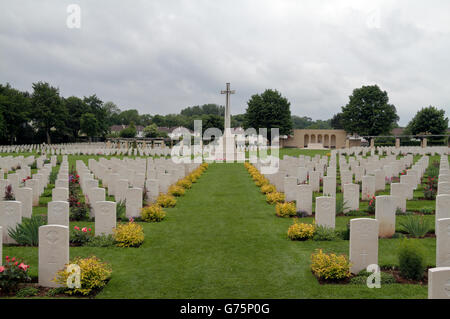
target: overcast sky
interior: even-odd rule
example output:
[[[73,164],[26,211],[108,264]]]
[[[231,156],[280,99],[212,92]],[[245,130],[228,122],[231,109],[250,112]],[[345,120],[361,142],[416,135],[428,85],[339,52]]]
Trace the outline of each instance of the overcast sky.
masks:
[[[347,103],[352,90],[363,85],[377,84],[388,93],[400,116],[400,125],[406,125],[418,109],[432,104],[444,109],[450,116],[450,0],[361,1],[317,0],[308,1],[184,0],[120,1],[0,0],[0,84],[8,82],[16,88],[31,91],[31,83],[42,80],[60,88],[62,96],[87,96],[95,93],[104,101],[113,101],[122,109],[136,108],[141,113],[159,114],[178,113],[184,107],[209,103],[224,104],[225,98],[220,92],[228,81],[236,92],[231,99],[231,114],[243,113],[252,94],[261,93],[268,88],[278,89],[290,102],[292,114],[319,119],[328,119]],[[81,25],[80,29],[67,27],[67,6],[74,3],[81,7]]]

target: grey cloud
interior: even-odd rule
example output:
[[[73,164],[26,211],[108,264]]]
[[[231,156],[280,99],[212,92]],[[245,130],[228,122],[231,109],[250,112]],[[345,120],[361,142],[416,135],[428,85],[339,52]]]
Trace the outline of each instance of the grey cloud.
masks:
[[[400,124],[405,125],[419,108],[431,104],[449,110],[447,93],[450,89],[448,52],[450,47],[450,29],[446,15],[450,8],[448,1],[343,1],[208,1],[204,0],[174,1],[83,1],[71,0],[21,1],[3,0],[0,9],[0,83],[10,82],[13,86],[30,91],[32,82],[43,80],[60,87],[63,96],[85,96],[95,93],[105,101],[113,101],[122,108],[136,108],[142,113],[160,114],[177,113],[186,106],[207,103],[224,103],[224,97],[219,94],[228,81],[237,92],[232,98],[232,114],[243,112],[251,95],[262,92],[267,88],[276,88],[291,101],[291,113],[316,119],[328,119],[343,106],[354,88],[375,83],[387,91],[401,118]],[[66,6],[71,3],[79,3],[82,11],[81,29],[75,30],[66,28]],[[380,29],[368,26],[368,19],[378,9]]]

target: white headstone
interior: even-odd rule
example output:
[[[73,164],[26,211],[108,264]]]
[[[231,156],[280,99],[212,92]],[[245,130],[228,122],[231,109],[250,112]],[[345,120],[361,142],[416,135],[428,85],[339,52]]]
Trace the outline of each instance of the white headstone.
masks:
[[[39,285],[45,287],[60,287],[65,285],[60,285],[52,281],[55,277],[57,272],[65,268],[65,265],[69,263],[69,230],[68,226],[56,225],[47,225],[39,227]]]
[[[316,225],[321,226],[328,228],[335,228],[336,204],[336,199],[333,197],[316,197],[315,217]]]
[[[428,299],[450,299],[450,267],[439,267],[435,268],[428,269]]]
[[[378,264],[378,222],[376,219],[366,218],[359,218],[350,220],[350,249],[349,258],[352,265],[351,268],[351,272],[355,274],[359,273],[362,270],[366,269],[368,265],[374,264]]]
[[[17,201],[0,201],[0,225],[3,229],[3,243],[8,244],[12,244],[17,243],[9,235],[8,233],[10,229],[15,229],[17,225],[22,222],[22,218],[21,214],[22,210],[22,206],[21,202]]]
[[[58,225],[69,226],[69,203],[66,201],[53,201],[48,203],[48,224],[51,225]]]
[[[396,208],[396,204],[393,197],[388,195],[385,195],[376,197],[375,212],[375,217],[378,221],[379,225],[379,237],[384,238],[388,238],[392,237],[395,233]]]
[[[93,204],[95,208],[96,213],[95,218],[95,234],[98,235],[103,234],[108,235],[113,233],[113,230],[116,226],[116,218],[117,220],[116,211],[116,203],[109,201],[98,201]]]

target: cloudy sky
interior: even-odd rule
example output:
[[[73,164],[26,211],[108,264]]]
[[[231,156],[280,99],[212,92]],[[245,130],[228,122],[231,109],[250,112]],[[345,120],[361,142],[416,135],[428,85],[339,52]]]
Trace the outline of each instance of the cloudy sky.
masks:
[[[16,88],[31,91],[31,83],[42,80],[59,87],[63,96],[87,96],[95,93],[104,101],[113,101],[122,109],[136,108],[142,113],[158,114],[178,113],[183,107],[208,103],[225,104],[220,92],[228,81],[236,92],[232,97],[232,114],[243,113],[250,96],[271,87],[278,90],[290,101],[292,114],[326,120],[346,104],[353,89],[364,85],[377,84],[389,93],[390,101],[397,107],[401,125],[406,125],[417,110],[424,106],[434,105],[444,109],[450,116],[450,24],[448,20],[450,1],[444,0],[363,1],[239,0],[155,0],[149,1],[51,0],[0,0],[0,83],[10,82]],[[81,10],[81,28],[67,28],[68,4],[78,4]]]

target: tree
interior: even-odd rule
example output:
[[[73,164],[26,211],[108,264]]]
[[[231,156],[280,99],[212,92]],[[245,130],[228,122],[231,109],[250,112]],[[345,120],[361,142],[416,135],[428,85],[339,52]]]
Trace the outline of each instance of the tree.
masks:
[[[121,124],[120,121],[120,115],[121,111],[117,106],[116,104],[110,101],[103,103],[103,108],[106,114],[106,121],[109,127],[115,124]]]
[[[0,121],[2,124],[0,125],[2,134],[4,139],[11,143],[17,142],[17,138],[26,126],[28,126],[30,107],[30,100],[27,94],[13,88],[8,84],[4,85],[6,86],[0,85],[0,112],[2,116]]]
[[[280,135],[289,135],[292,130],[292,122],[290,108],[290,104],[286,98],[282,96],[279,92],[275,90],[268,89],[260,95],[256,94],[247,102],[248,106],[245,115],[245,121],[244,125],[245,129],[250,128],[254,128],[257,130],[260,128],[267,128],[268,138],[271,142],[271,136],[270,132],[271,128],[279,128]]]
[[[332,128],[335,129],[343,129],[342,120],[342,113],[336,113],[332,118],[330,122]]]
[[[119,136],[125,138],[133,138],[136,136],[137,132],[136,128],[133,122],[131,122],[131,124],[126,128],[120,131]]]
[[[399,119],[394,105],[388,103],[389,101],[388,95],[386,91],[382,91],[376,84],[371,86],[365,86],[355,89],[349,98],[349,102],[346,106],[342,107],[342,117],[340,122],[345,130],[350,133],[356,133],[362,136],[376,136],[382,134],[389,134],[395,124]]]
[[[156,124],[152,124],[147,126],[144,128],[144,136],[150,138],[156,138],[158,135],[158,126]]]
[[[201,117],[202,123],[202,134],[209,128],[217,128],[223,131],[224,127],[224,118],[218,115],[214,115],[210,114],[208,115],[206,114]]]
[[[64,99],[64,103],[70,116],[66,119],[67,127],[70,130],[75,142],[78,137],[80,129],[80,122],[81,118],[84,113],[88,112],[88,107],[86,103],[81,99],[72,95],[70,98]]]
[[[87,111],[88,113],[92,113],[95,117],[97,121],[98,125],[98,132],[96,132],[100,135],[105,136],[109,130],[109,125],[107,117],[107,110],[103,107],[103,103],[95,94],[88,97],[84,97],[83,101],[87,105],[88,109]]]
[[[82,115],[80,122],[80,130],[88,136],[90,141],[91,141],[92,137],[96,136],[99,133],[100,129],[99,124],[94,114],[90,113],[86,113]]]
[[[68,117],[67,109],[64,105],[59,95],[59,89],[52,87],[48,83],[38,82],[32,84],[33,90],[31,98],[32,114],[31,116],[34,122],[36,129],[40,130],[45,134],[48,144],[52,143],[50,133],[54,131],[54,135],[63,135],[66,131],[65,121]]]
[[[121,122],[120,124],[129,125],[133,122],[134,123],[137,125],[140,125],[140,119],[139,112],[135,109],[131,109],[123,111],[119,115]]]
[[[445,135],[449,123],[449,119],[445,115],[445,110],[440,110],[433,106],[429,106],[418,111],[412,120],[407,125],[406,131],[411,133],[412,135],[423,134],[441,135]]]

